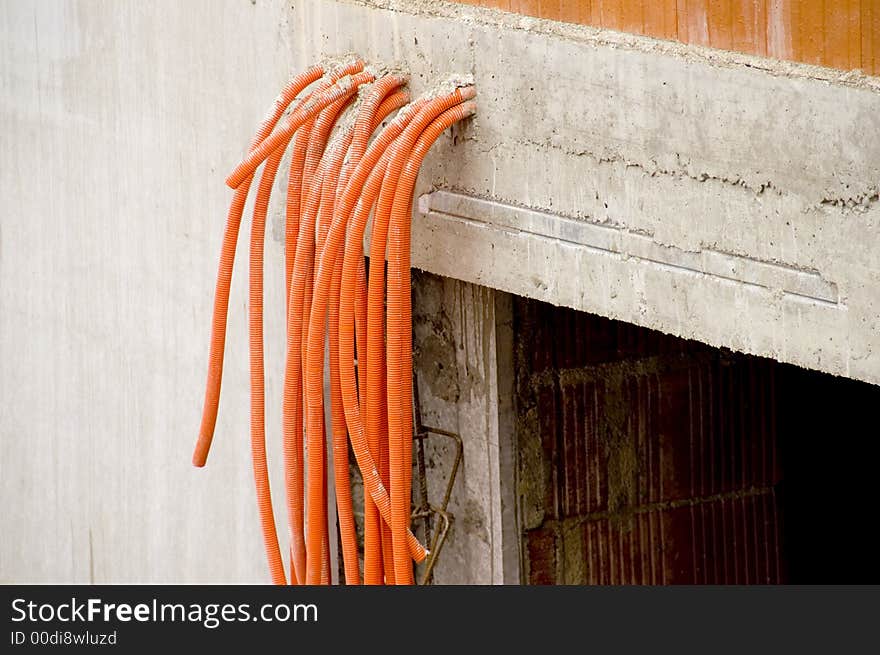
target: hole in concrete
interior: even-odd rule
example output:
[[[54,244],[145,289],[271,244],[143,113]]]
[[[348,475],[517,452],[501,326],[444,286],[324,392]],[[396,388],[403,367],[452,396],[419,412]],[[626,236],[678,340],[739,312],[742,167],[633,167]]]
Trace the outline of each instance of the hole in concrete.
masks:
[[[524,583],[673,584],[877,583],[880,573],[873,544],[855,528],[874,516],[878,495],[873,475],[880,448],[872,432],[874,408],[880,406],[880,387],[810,371],[766,359],[734,353],[631,325],[522,298],[514,299],[517,480]]]

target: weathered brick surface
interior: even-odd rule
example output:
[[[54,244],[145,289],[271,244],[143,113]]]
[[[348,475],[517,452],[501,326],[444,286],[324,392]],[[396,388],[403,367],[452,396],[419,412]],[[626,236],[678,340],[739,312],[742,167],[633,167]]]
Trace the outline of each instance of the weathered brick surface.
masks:
[[[776,488],[782,477],[777,459],[774,362],[729,354],[697,344],[625,324],[526,300],[516,301],[518,420],[521,501],[524,508],[524,553],[527,580],[532,583],[649,584],[690,583],[775,583],[785,579],[780,554],[780,511]]]

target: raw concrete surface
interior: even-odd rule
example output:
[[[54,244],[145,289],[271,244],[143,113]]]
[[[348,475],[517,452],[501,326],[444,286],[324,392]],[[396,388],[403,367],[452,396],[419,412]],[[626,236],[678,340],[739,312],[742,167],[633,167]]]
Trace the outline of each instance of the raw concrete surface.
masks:
[[[433,272],[838,374],[880,383],[880,352],[876,349],[880,291],[876,232],[880,218],[880,98],[875,80],[789,64],[776,67],[747,56],[724,56],[584,28],[562,27],[444,3],[229,0],[225,2],[0,2],[0,363],[0,582],[267,582],[249,462],[244,255],[234,278],[224,385],[216,441],[207,469],[196,471],[188,464],[201,410],[214,277],[228,200],[222,179],[239,157],[269,103],[288,77],[321,54],[356,50],[369,59],[407,62],[416,92],[447,71],[473,74],[479,90],[479,116],[437,144],[422,173],[420,194],[439,188],[496,202],[505,216],[510,208],[539,210],[550,233],[494,225],[492,216],[458,216],[437,212],[415,222],[413,262]],[[280,411],[283,310],[279,203],[271,210],[266,257],[267,434],[277,510],[281,510]],[[784,292],[784,272],[760,286],[693,270],[691,260],[709,251],[805,274],[837,292],[837,301],[798,299]],[[552,227],[553,216],[614,227],[620,234],[618,250],[559,239]],[[642,236],[670,252],[663,261],[626,250]],[[682,252],[686,271],[668,262]]]
[[[880,351],[877,347],[880,318],[880,251],[876,232],[880,221],[880,87],[877,78],[663,42],[441,2],[381,0],[357,2],[307,2],[302,17],[303,32],[313,37],[303,50],[354,49],[368,57],[406,60],[416,82],[453,69],[472,73],[478,90],[479,115],[439,145],[421,177],[421,191],[439,188],[494,201],[474,213],[439,211],[414,221],[413,265],[441,274],[734,349],[861,380],[880,383]],[[619,246],[611,249],[561,235],[553,226],[553,217],[613,228],[621,235]],[[539,210],[550,229],[535,230],[495,219],[516,209]],[[792,274],[833,293],[790,293]]]
[[[414,368],[417,372],[419,408],[424,426],[454,432],[462,438],[463,459],[457,473],[448,508],[453,520],[435,569],[436,584],[516,584],[520,578],[519,539],[516,516],[513,391],[512,303],[510,295],[453,279],[418,272],[413,280],[413,344]],[[440,504],[453,467],[456,450],[450,438],[436,435],[425,440],[427,496],[431,506]],[[417,483],[413,498],[421,499]],[[412,479],[419,480],[416,464]]]
[[[228,347],[217,434],[207,467],[198,471],[189,464],[201,414],[214,280],[230,193],[222,183],[279,89],[300,65],[293,46],[297,36],[285,3],[227,2],[221,11],[214,2],[9,2],[0,3],[0,98],[3,124],[0,151],[0,515],[0,582],[268,582],[250,463],[246,300],[247,240],[241,242],[231,297]],[[265,302],[267,367],[267,425],[276,505],[281,510],[280,446],[283,280],[280,243],[267,237]]]

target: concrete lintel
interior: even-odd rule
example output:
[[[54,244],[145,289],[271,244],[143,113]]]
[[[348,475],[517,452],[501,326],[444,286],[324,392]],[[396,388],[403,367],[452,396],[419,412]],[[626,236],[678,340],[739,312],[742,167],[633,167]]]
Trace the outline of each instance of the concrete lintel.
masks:
[[[322,52],[356,50],[369,60],[406,61],[416,95],[449,70],[472,74],[477,88],[478,115],[439,140],[424,163],[416,196],[434,192],[426,219],[414,213],[413,264],[424,269],[720,346],[880,384],[880,127],[880,82],[875,78],[667,43],[445,3],[392,0],[309,2],[298,9],[299,26],[314,37],[301,43],[304,64]]]

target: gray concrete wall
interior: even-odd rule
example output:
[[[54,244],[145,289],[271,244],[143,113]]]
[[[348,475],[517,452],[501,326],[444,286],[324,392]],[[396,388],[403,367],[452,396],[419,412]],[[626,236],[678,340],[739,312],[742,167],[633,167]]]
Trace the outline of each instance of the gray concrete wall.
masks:
[[[451,69],[472,73],[479,92],[479,114],[460,133],[440,144],[421,177],[421,190],[454,191],[422,200],[425,219],[414,221],[413,265],[445,275],[749,353],[876,383],[880,382],[880,238],[880,79],[708,50],[455,5],[402,0],[306,3],[302,26],[312,39],[303,49],[354,49],[368,57],[405,59],[417,82]]]
[[[189,465],[201,411],[214,280],[229,194],[222,179],[244,147],[278,90],[300,63],[294,52],[296,33],[288,3],[214,2],[7,2],[0,4],[0,428],[0,582],[268,582],[249,461],[246,295],[246,245],[233,281],[227,363],[215,446],[205,470]],[[269,398],[281,399],[283,285],[280,243],[267,238],[266,342]],[[280,460],[280,404],[268,405],[270,459]]]
[[[839,374],[880,383],[880,355],[876,347],[880,291],[877,252],[880,102],[877,81],[795,65],[775,66],[744,56],[724,56],[581,28],[565,28],[442,3],[231,0],[224,2],[0,2],[0,531],[0,582],[238,582],[267,580],[249,465],[244,268],[239,268],[233,286],[226,374],[215,450],[205,470],[188,465],[201,407],[214,276],[229,193],[222,181],[283,81],[320,54],[356,50],[368,58],[408,61],[416,93],[441,72],[472,72],[478,85],[480,113],[469,125],[437,144],[420,181],[420,195],[441,188],[454,194],[425,199],[414,232],[414,264],[436,273]],[[281,491],[279,439],[282,345],[281,221],[274,208],[267,243],[266,345],[269,443],[274,489]]]

